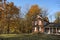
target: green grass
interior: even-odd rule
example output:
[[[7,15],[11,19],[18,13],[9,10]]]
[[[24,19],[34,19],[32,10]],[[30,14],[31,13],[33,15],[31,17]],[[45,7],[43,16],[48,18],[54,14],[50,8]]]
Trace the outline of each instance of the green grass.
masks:
[[[53,35],[41,34],[0,34],[0,39],[5,40],[60,40],[60,36]]]

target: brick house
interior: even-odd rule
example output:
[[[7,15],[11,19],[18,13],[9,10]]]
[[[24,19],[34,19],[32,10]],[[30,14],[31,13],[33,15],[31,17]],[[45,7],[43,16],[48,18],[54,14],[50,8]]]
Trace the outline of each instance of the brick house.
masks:
[[[41,16],[37,15],[37,18],[36,16],[35,20],[32,21],[33,26],[32,24],[33,28],[33,32],[39,32],[43,33],[44,31],[43,20],[43,18]]]
[[[37,32],[49,34],[60,34],[60,23],[56,24],[58,23],[51,23],[46,20],[44,20],[44,18],[39,15],[37,15],[35,19],[35,20],[32,21],[32,24],[33,28],[32,32]]]

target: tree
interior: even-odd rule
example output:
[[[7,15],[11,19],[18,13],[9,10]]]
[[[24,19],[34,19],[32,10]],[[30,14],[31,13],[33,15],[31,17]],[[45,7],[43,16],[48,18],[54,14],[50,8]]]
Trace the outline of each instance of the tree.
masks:
[[[32,32],[32,20],[35,20],[36,15],[40,14],[41,12],[41,10],[38,5],[32,5],[26,15],[26,21],[25,22],[26,30],[29,30],[26,32],[30,33],[28,32]]]
[[[32,30],[32,21],[35,20],[36,16],[39,15],[43,18],[43,20],[49,21],[47,16],[48,14],[47,15],[47,10],[43,10],[37,5],[32,5],[27,14],[26,15],[26,19],[25,24],[26,30],[30,30],[27,32],[31,32]]]
[[[60,23],[60,12],[56,12],[55,16],[56,20],[53,22],[57,23]]]
[[[4,7],[3,5],[4,9],[4,10],[1,11],[1,24],[3,28],[2,30],[4,30],[1,32],[6,33],[17,33],[15,32],[19,33],[20,32],[19,29],[19,25],[20,27],[19,22],[20,22],[19,19],[20,21],[19,13],[20,9],[19,8],[15,6],[13,2],[9,3],[6,3],[6,1],[4,1]],[[5,25],[2,25],[3,24]]]
[[[40,15],[41,15],[43,19],[49,22],[49,20],[47,16],[49,15],[48,12],[48,10],[46,9],[42,9],[42,11]]]
[[[14,7],[14,3],[12,2],[8,4],[7,5],[7,11],[6,9],[7,13],[6,11],[7,15],[7,17],[8,21],[7,19],[8,23],[8,30],[7,30],[9,34],[9,32],[10,30],[10,34],[12,32],[16,32],[14,33],[19,32],[19,28],[18,30],[19,26],[19,7],[18,9],[15,5]],[[13,25],[13,26],[12,27],[12,25]],[[10,28],[11,29],[9,29],[9,28]]]
[[[37,15],[41,13],[41,9],[37,6],[39,5],[32,5],[27,14],[27,16],[31,17],[35,15]]]
[[[2,0],[0,0],[1,3]]]

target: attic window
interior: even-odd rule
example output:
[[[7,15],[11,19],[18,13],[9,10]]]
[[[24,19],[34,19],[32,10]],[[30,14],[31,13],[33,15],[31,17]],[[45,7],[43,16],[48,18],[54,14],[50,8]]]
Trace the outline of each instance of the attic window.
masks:
[[[37,18],[40,18],[39,14],[38,16],[37,14]]]

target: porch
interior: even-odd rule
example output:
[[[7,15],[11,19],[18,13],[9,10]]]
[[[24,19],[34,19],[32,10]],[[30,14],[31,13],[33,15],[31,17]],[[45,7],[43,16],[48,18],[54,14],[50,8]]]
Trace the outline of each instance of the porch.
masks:
[[[60,35],[60,27],[45,27],[44,29],[44,33],[49,34],[55,34]]]

